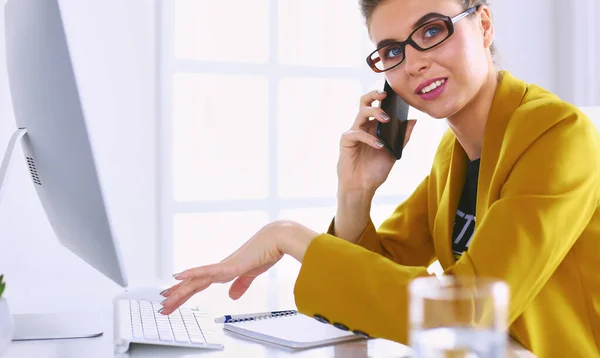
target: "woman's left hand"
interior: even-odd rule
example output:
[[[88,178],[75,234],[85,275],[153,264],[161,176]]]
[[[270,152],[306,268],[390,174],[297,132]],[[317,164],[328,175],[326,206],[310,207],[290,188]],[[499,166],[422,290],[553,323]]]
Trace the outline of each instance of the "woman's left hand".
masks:
[[[180,282],[162,293],[167,299],[162,303],[163,307],[159,312],[165,315],[170,314],[195,294],[204,290],[214,283],[226,283],[235,279],[229,290],[229,296],[234,300],[240,298],[247,290],[256,277],[265,272],[280,260],[285,253],[293,255],[300,263],[308,246],[317,233],[297,223],[288,221],[276,221],[262,228],[237,250],[219,263],[186,270],[174,276]]]

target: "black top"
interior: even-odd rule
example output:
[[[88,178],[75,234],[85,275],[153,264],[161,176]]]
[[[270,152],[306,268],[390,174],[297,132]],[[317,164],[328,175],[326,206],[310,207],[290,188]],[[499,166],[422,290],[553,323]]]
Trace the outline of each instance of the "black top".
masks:
[[[467,163],[467,173],[465,182],[459,203],[454,225],[452,239],[452,248],[453,252],[457,258],[468,248],[475,230],[476,212],[476,205],[478,178],[480,163],[480,158]]]

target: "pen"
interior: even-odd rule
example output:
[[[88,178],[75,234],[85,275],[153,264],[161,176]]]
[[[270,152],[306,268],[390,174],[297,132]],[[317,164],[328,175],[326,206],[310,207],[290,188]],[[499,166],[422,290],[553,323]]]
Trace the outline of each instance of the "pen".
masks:
[[[284,310],[282,311],[275,311],[256,313],[251,314],[231,315],[225,315],[222,317],[215,318],[215,323],[227,323],[243,321],[251,321],[268,318],[291,315],[298,313],[296,310]]]

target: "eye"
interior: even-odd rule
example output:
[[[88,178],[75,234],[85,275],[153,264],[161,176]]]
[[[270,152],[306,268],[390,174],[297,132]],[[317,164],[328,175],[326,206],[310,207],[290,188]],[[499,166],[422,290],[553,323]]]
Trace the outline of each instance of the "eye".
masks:
[[[386,59],[394,58],[402,55],[402,52],[400,47],[399,46],[396,46],[386,49],[385,54],[384,54]]]
[[[439,34],[443,30],[437,25],[433,25],[433,26],[426,28],[424,32],[423,33],[425,38],[432,38]]]

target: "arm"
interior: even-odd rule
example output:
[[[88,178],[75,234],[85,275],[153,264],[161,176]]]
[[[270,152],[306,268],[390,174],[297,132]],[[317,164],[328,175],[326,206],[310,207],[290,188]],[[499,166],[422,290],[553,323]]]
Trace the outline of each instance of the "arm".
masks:
[[[390,217],[383,222],[380,227],[376,230],[373,222],[369,219],[367,226],[356,244],[373,252],[378,253],[398,264],[409,266],[428,266],[434,261],[436,257],[428,219],[428,191],[429,177],[426,177],[415,190],[409,198],[397,207]]]
[[[390,339],[406,344],[408,339],[407,320],[408,299],[407,286],[413,278],[429,275],[425,266],[420,267],[399,265],[378,254],[328,234],[322,234],[313,239],[304,255],[300,272],[294,290],[296,304],[299,311],[309,316],[322,315],[332,323],[340,323],[345,325],[351,330],[364,332],[370,336]]]
[[[352,241],[346,235],[346,240],[363,247],[370,251],[377,253],[399,264],[410,266],[429,266],[435,259],[435,254],[432,237],[429,229],[428,212],[428,191],[429,177],[426,177],[420,184],[409,198],[397,207],[390,217],[384,221],[377,230],[369,216],[371,200],[368,200],[369,206],[364,209],[358,204],[355,209],[338,209],[338,214],[345,213],[343,217],[336,216],[329,228],[328,233],[339,238],[340,227],[344,227],[342,234],[361,228],[357,235],[352,234]]]
[[[586,122],[567,119],[546,131],[525,150],[516,161],[500,196],[479,224],[470,248],[455,265],[447,270],[446,274],[500,277],[507,281],[511,289],[512,297],[509,313],[509,324],[519,316],[548,280],[590,220],[598,201],[597,187],[599,182],[598,153],[599,149]],[[426,267],[410,267],[398,265],[376,254],[325,234],[314,239],[307,250],[295,288],[296,303],[300,311],[310,316],[317,314],[327,317],[330,321],[343,323],[352,330],[360,330],[372,336],[386,338],[405,343],[408,337],[407,310],[407,285],[413,278],[427,275]]]
[[[361,236],[370,221],[370,215],[371,205],[374,194],[367,193],[362,191],[356,191],[348,193],[338,193],[337,204],[338,202],[335,219],[330,226],[329,232],[334,233],[338,237],[353,243],[357,242]]]

